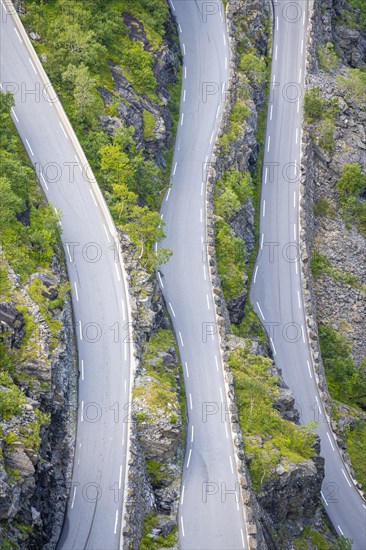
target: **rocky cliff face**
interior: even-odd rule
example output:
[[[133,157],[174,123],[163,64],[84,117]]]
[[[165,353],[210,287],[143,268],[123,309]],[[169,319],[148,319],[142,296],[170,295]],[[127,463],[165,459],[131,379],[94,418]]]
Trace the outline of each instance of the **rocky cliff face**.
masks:
[[[72,460],[75,432],[73,418],[76,408],[76,392],[77,362],[70,297],[66,289],[66,273],[63,261],[55,255],[52,265],[52,271],[36,273],[30,276],[26,284],[20,284],[19,276],[11,269],[2,253],[1,263],[3,279],[2,283],[7,289],[0,303],[2,366],[8,369],[10,361],[14,365],[10,379],[3,372],[0,387],[2,410],[0,418],[1,447],[0,460],[0,542],[1,548],[55,548],[61,528],[68,494],[68,482],[71,478]],[[41,309],[31,296],[35,283],[50,307],[52,319],[60,324],[57,339],[52,333]],[[9,409],[5,406],[9,394]]]

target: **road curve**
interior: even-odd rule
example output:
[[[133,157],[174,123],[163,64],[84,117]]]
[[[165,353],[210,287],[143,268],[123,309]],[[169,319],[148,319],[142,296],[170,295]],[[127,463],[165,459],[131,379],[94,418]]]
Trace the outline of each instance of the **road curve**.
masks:
[[[61,212],[62,235],[72,295],[76,335],[79,355],[79,409],[77,423],[77,438],[71,490],[66,517],[58,549],[118,549],[120,544],[123,490],[125,482],[128,447],[128,407],[133,361],[127,324],[130,318],[127,286],[118,249],[116,231],[100,191],[87,165],[85,157],[59,102],[53,102],[52,88],[18,18],[9,2],[1,1],[1,75],[2,90],[14,93],[15,106],[12,111],[12,117],[48,200]]]
[[[307,25],[309,5],[308,1],[287,2],[283,1],[274,3],[274,14],[271,89],[268,111],[261,199],[259,253],[255,267],[251,290],[251,301],[270,338],[277,366],[282,370],[284,379],[293,392],[301,413],[301,423],[318,421],[317,432],[321,439],[321,453],[325,460],[325,476],[322,491],[324,507],[338,534],[353,539],[353,549],[362,550],[366,549],[366,538],[365,521],[366,507],[356,488],[341,457],[317,387],[316,376],[312,363],[304,313],[299,256],[299,216],[300,152]]]
[[[176,18],[184,61],[180,117],[171,175],[171,185],[163,201],[161,212],[166,224],[166,239],[162,245],[173,250],[172,259],[162,269],[161,285],[177,336],[185,379],[188,419],[186,452],[183,469],[182,493],[179,511],[180,544],[183,549],[233,550],[247,548],[247,536],[244,511],[241,499],[232,438],[228,416],[226,394],[214,308],[212,289],[206,253],[206,220],[205,203],[207,164],[210,160],[224,104],[224,97],[221,92],[228,82],[229,53],[228,42],[221,1],[213,2],[172,0],[171,5],[172,13]]]

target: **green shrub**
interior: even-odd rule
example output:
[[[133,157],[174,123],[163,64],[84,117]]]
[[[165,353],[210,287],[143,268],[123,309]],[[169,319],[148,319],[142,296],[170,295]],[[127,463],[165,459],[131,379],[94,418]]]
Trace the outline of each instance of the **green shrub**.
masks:
[[[338,63],[338,58],[334,46],[330,41],[325,44],[317,46],[317,53],[319,61],[319,65],[322,70],[326,71],[330,71],[336,68]]]
[[[365,459],[366,453],[366,425],[365,421],[359,421],[353,429],[346,432],[346,443],[347,451],[350,456],[352,465],[355,471],[357,481],[362,484],[364,491],[366,487],[366,463]]]
[[[329,259],[325,255],[318,252],[315,252],[312,257],[311,260],[310,264],[312,273],[314,277],[317,277],[325,273],[329,273],[329,272],[331,265]]]
[[[240,71],[244,72],[252,81],[258,84],[262,84],[265,82],[267,75],[267,68],[266,61],[255,53],[255,51],[250,51],[241,55],[239,62],[239,67]]]
[[[350,68],[345,70],[345,74],[339,75],[337,77],[337,84],[340,89],[344,93],[346,100],[363,104],[363,106],[366,102],[366,70],[364,69]]]
[[[356,196],[360,194],[366,190],[366,174],[362,172],[360,164],[348,164],[343,166],[342,170],[342,174],[340,178],[337,183],[337,189],[341,197],[352,196]]]
[[[161,536],[155,537],[153,538],[150,536],[156,524],[159,519],[159,516],[156,516],[152,513],[145,515],[144,524],[142,538],[140,543],[139,550],[160,550],[161,548],[165,548],[174,547],[176,544],[178,539],[177,534],[177,528],[173,529],[171,533],[163,537]]]
[[[323,116],[326,105],[326,101],[321,94],[320,88],[316,87],[310,89],[305,92],[304,105],[304,109],[307,120],[311,122],[320,120]]]
[[[230,226],[225,222],[221,220],[216,223],[216,253],[218,270],[221,282],[223,292],[225,299],[231,299],[236,297],[244,290],[247,276],[244,270],[246,254],[245,247],[243,240],[230,234]]]
[[[228,170],[221,179],[217,181],[215,191],[215,213],[226,220],[229,220],[243,205],[245,201],[252,197],[253,191],[253,187],[251,177],[249,172],[242,173],[236,170]]]
[[[335,216],[335,211],[328,200],[326,199],[321,199],[315,203],[313,211],[314,211],[314,215],[319,216],[324,216],[332,218]]]
[[[26,398],[24,394],[13,382],[12,378],[6,372],[0,372],[0,386],[4,386],[4,390],[0,389],[0,414],[3,419],[10,419],[12,416],[21,414],[22,408],[26,401]]]
[[[155,127],[155,118],[153,114],[149,111],[145,109],[144,108],[143,115],[143,121],[144,129],[143,133],[144,137],[145,140],[154,139],[155,135],[154,129]]]

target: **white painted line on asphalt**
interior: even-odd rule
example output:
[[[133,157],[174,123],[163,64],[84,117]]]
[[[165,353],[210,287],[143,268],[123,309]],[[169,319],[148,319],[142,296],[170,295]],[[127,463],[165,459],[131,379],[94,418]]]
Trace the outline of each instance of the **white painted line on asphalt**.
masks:
[[[267,145],[267,152],[269,152],[270,146],[270,138],[271,140],[270,136],[268,136]]]
[[[75,290],[76,300],[79,301],[78,292],[77,286],[76,282],[74,282],[74,286]]]
[[[305,334],[303,325],[301,325],[301,329],[302,335],[303,343],[305,343]]]
[[[203,266],[204,280],[208,279],[207,278],[206,271],[206,267],[204,263]]]
[[[27,139],[25,140],[32,155],[33,157],[34,155],[34,153],[30,145],[28,140]]]
[[[222,403],[224,402],[223,395],[221,387],[219,387],[220,397],[220,399]]]
[[[321,414],[322,416],[322,411],[320,406],[319,401],[317,396],[315,396],[315,398],[318,408],[320,416]]]
[[[194,439],[194,427],[192,424],[191,431],[191,443],[193,443]]]
[[[263,319],[264,321],[265,319],[265,318],[263,314],[262,310],[258,302],[256,302],[257,307]]]
[[[179,330],[179,335],[182,347],[184,347],[183,339],[180,331]]]
[[[157,253],[158,245],[157,241],[156,243],[155,241],[154,250],[155,248],[155,253]]]
[[[217,108],[216,116],[216,120],[218,118],[220,110],[220,104]]]
[[[183,505],[184,499],[185,486],[183,485],[182,489],[181,500],[181,506]]]
[[[190,401],[190,405],[191,411],[193,409],[193,405],[191,393],[189,395]]]
[[[270,120],[272,120],[273,114],[273,105],[272,103],[270,110]]]
[[[276,20],[276,29],[278,32],[279,26],[279,19],[277,15]]]
[[[73,260],[72,259],[69,246],[70,245],[66,244],[66,248],[69,256],[69,260],[71,264]]]
[[[183,521],[183,517],[181,515],[181,526],[182,536],[185,537],[184,525]]]
[[[71,505],[71,509],[73,509],[75,501],[76,491],[77,487],[75,486],[74,488],[72,501]]]
[[[204,184],[203,180],[201,183],[201,196],[203,196]]]
[[[209,311],[210,309],[209,297],[207,293],[206,295],[207,307]]]
[[[312,376],[310,364],[309,360],[307,360],[307,364],[310,378],[312,379]]]
[[[301,56],[303,53],[304,40],[302,38],[301,45]]]
[[[300,101],[301,100],[298,100],[297,105],[297,113],[299,113]]]
[[[178,152],[180,150],[181,140],[179,137],[178,144]]]
[[[293,226],[294,235],[294,239],[296,242],[296,234],[297,236],[296,229],[296,225],[295,222]]]
[[[301,83],[302,72],[302,68],[300,66],[299,73],[299,83]]]
[[[125,432],[125,424],[123,423],[122,439],[122,446],[124,446]]]
[[[263,214],[262,214],[264,218],[265,216],[265,200],[263,200]]]
[[[182,28],[180,23],[178,22],[179,31],[182,33]]]
[[[76,161],[78,164],[79,168],[81,172],[83,171],[78,159],[76,155],[74,155],[74,157]]]
[[[116,511],[115,518],[114,533],[115,534],[117,533],[118,517],[118,508]]]
[[[268,174],[268,169],[266,166],[265,171],[265,179],[264,183],[267,184]]]
[[[255,285],[258,270],[259,266],[257,265],[256,267],[253,281]]]
[[[59,124],[61,128],[66,139],[68,139],[67,133],[66,132],[61,122],[59,122]]]
[[[176,12],[175,7],[172,1],[170,0],[170,1],[171,6],[174,12],[175,10]]]
[[[114,266],[115,265],[116,272],[118,281],[120,282],[121,278],[120,280],[119,268],[118,270],[118,266],[115,262]]]
[[[177,165],[177,162],[175,162],[173,173],[173,177],[176,173]]]
[[[188,458],[186,468],[188,468],[190,463],[192,453],[192,449],[190,449]]]
[[[42,181],[43,181],[46,188],[48,191],[48,186],[46,181],[42,173],[41,174]],[[72,261],[71,258],[70,261]]]
[[[119,483],[118,485],[120,490],[121,487],[122,475],[122,465],[120,465],[119,476]]]
[[[90,193],[92,197],[93,201],[95,205],[95,206],[99,206],[98,205],[93,192],[92,189],[89,188]]]
[[[181,116],[181,127],[183,125],[184,121],[184,113],[182,113]]]
[[[277,60],[278,48],[277,44],[275,47],[275,60]]]
[[[215,355],[215,359],[216,369],[218,372],[219,368],[217,355]]]
[[[187,378],[189,378],[189,373],[188,366],[187,362],[185,362],[185,366],[186,370]]]
[[[300,310],[301,308],[301,303],[300,292],[298,289],[297,293],[298,301],[298,306]]]
[[[275,84],[275,74],[273,77],[273,82],[272,83],[274,88]]]
[[[37,74],[37,71],[30,57],[29,60],[29,61],[32,67],[35,74]]]
[[[335,451],[334,445],[333,444],[329,433],[327,431],[327,435],[328,439],[333,451]]]
[[[238,498],[237,493],[235,493],[236,497],[236,505],[238,512],[239,510],[239,496]]]
[[[296,177],[297,173],[297,165],[295,160],[293,164],[294,164],[294,174]]]
[[[79,321],[79,328],[80,340],[81,340],[83,339],[82,334],[82,325],[80,319]]]
[[[158,272],[158,276],[161,287],[164,288],[164,284],[163,283],[162,278],[159,271]]]
[[[303,25],[305,25],[305,10],[303,13]]]
[[[166,202],[168,201],[171,189],[171,187],[169,187],[166,198],[166,200],[165,198]]]
[[[294,191],[293,198],[293,205],[295,209],[296,206],[296,191]]]
[[[6,14],[7,13],[8,13],[6,8],[2,0],[1,1],[1,3],[3,8]]]
[[[297,275],[298,273],[298,264],[296,261],[295,266],[295,271]]]
[[[342,536],[344,536],[344,534],[340,526],[338,524],[337,526]]]
[[[84,380],[84,362],[85,361],[81,360],[81,370],[82,380]]]
[[[229,436],[228,431],[227,424],[225,421],[225,426],[226,438],[230,437]]]
[[[16,28],[17,27],[13,27],[16,34],[20,42],[23,43],[23,42]]]
[[[227,68],[227,64],[228,62],[227,57],[225,57],[225,71]],[[224,84],[223,82],[223,86],[224,88]]]
[[[200,221],[202,224],[203,220],[203,215],[202,208],[200,208]]]
[[[225,82],[223,82],[221,87],[221,91],[222,95],[224,95],[225,89]],[[225,61],[225,69],[227,65]],[[227,59],[226,57],[225,59]]]
[[[171,303],[169,301],[169,306],[171,310],[174,317],[176,317],[176,316],[175,312]]]
[[[187,54],[186,53],[185,43],[183,43],[183,55]]]
[[[127,394],[127,380],[124,381],[125,397]]]
[[[214,135],[214,130],[211,134],[210,141],[210,145],[212,143]]]
[[[11,107],[11,112],[12,110],[13,115],[17,122],[19,122],[19,120],[15,112],[13,107]]]
[[[84,405],[84,401],[82,401],[81,412],[81,422],[83,422],[84,418],[83,413]]]
[[[348,479],[346,474],[343,468],[342,467],[342,472],[347,482],[350,487],[352,486],[349,480]]]
[[[328,505],[328,503],[322,491],[321,492],[321,496],[323,499],[326,505],[327,507]]]
[[[223,34],[223,38],[224,46],[226,46],[226,38],[224,32]]]
[[[229,456],[230,466],[232,475],[234,472],[233,467],[232,458],[233,457]]]
[[[297,145],[298,141],[298,128],[296,128],[295,135],[295,142]]]
[[[272,337],[271,336],[270,340],[273,350],[275,356],[276,354],[276,350]]]
[[[186,80],[187,76],[187,68],[185,65],[184,70],[184,77]]]
[[[124,342],[124,360],[127,361],[127,344],[128,343]]]
[[[107,229],[104,223],[103,226],[105,233],[107,237],[108,243],[112,242],[110,240],[110,239]]]
[[[125,306],[124,301],[122,298],[121,300],[122,316],[124,322],[126,318],[125,311]]]
[[[54,207],[54,210],[56,214],[56,216],[58,216],[58,212],[56,207]],[[60,220],[57,222],[60,227],[62,227],[61,221]]]

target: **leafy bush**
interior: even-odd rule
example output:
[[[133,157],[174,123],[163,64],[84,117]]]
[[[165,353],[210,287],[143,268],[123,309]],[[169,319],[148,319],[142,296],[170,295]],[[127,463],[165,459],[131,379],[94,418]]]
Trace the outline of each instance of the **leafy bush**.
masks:
[[[330,269],[331,265],[329,260],[326,255],[322,254],[318,252],[315,252],[312,257],[311,260],[310,264],[312,273],[314,277],[318,277],[324,273],[328,273]]]
[[[254,83],[262,84],[266,80],[267,74],[267,68],[266,61],[262,58],[256,55],[255,51],[250,51],[241,55],[239,62],[239,69],[245,73]]]
[[[8,373],[2,372],[0,374],[0,386],[2,386],[6,389],[0,389],[0,414],[3,419],[8,419],[15,415],[19,415],[22,410],[22,406],[25,404],[26,400],[25,396],[21,390],[14,384],[12,379]]]
[[[348,164],[342,167],[342,174],[340,178],[337,183],[337,189],[341,197],[350,196],[348,195],[356,196],[360,194],[366,190],[366,174],[362,172],[360,164]]]
[[[325,44],[317,46],[317,53],[319,61],[319,65],[322,70],[326,71],[330,71],[336,68],[338,61],[337,55],[333,43],[329,42]]]
[[[316,121],[321,119],[323,115],[326,105],[325,99],[322,97],[320,89],[321,88],[315,87],[310,89],[305,92],[304,105],[304,109],[306,117],[310,122]]]
[[[314,215],[319,216],[324,216],[333,218],[335,216],[335,212],[329,201],[326,199],[320,199],[319,201],[314,204]]]
[[[154,129],[155,127],[155,118],[153,114],[149,111],[145,109],[144,108],[143,115],[143,121],[144,129],[143,133],[144,137],[145,140],[152,139],[155,137]]]
[[[251,177],[249,172],[242,173],[236,170],[228,170],[220,180],[216,183],[215,194],[215,213],[226,220],[229,220],[243,205],[245,201],[252,197],[252,184]]]
[[[178,539],[177,534],[177,529],[175,528],[172,532],[167,535],[163,537],[162,536],[154,537],[149,536],[153,530],[160,516],[156,516],[152,513],[149,514],[144,517],[144,524],[142,537],[140,545],[139,550],[159,550],[163,548],[175,547]]]
[[[364,489],[366,488],[366,463],[365,459],[366,451],[366,425],[365,421],[359,421],[352,430],[347,430],[346,437],[346,443],[347,451],[350,456],[352,465],[356,473],[356,478],[359,483],[361,483]]]
[[[231,299],[237,297],[244,289],[247,276],[244,271],[246,254],[245,247],[243,240],[230,234],[230,226],[225,221],[218,221],[216,224],[216,250],[217,264],[223,292],[225,299]]]

